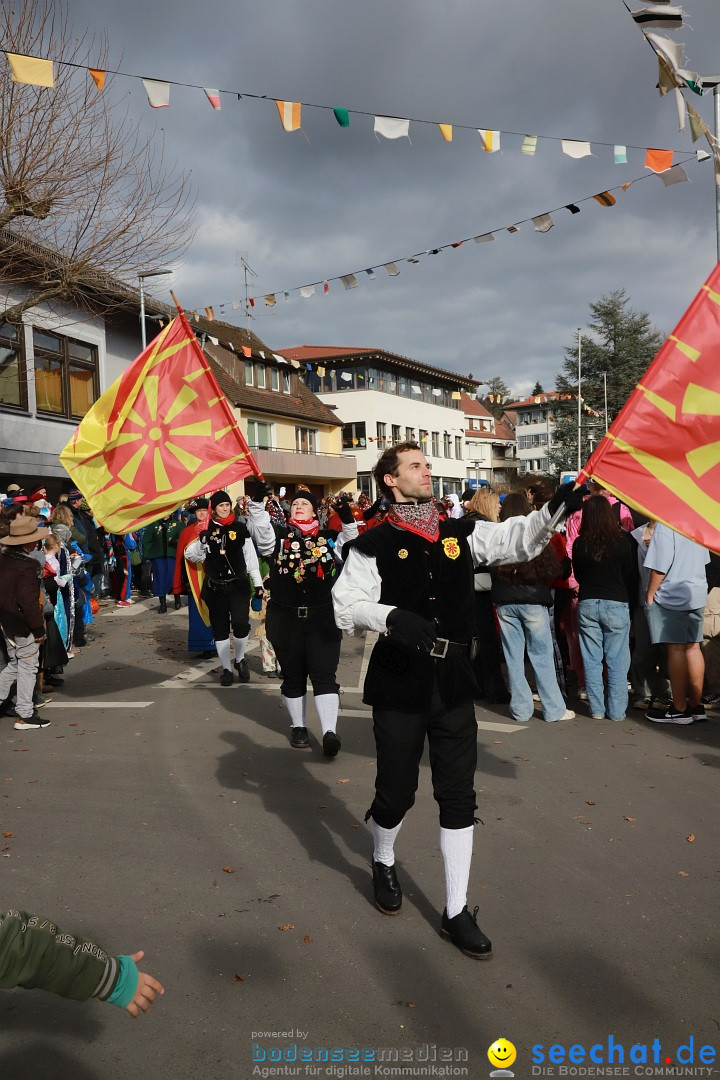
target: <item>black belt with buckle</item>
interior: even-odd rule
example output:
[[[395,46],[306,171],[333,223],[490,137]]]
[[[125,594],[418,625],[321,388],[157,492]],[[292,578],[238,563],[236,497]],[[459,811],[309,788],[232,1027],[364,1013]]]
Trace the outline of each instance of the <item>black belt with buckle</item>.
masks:
[[[297,607],[283,604],[271,598],[270,603],[282,610],[288,611],[299,619],[308,619],[310,612],[322,608],[332,607],[332,603],[319,605],[313,605],[312,607],[304,606]]]
[[[438,636],[429,654],[433,659],[444,659],[449,657],[464,656],[468,656],[469,652],[469,643],[460,643]]]

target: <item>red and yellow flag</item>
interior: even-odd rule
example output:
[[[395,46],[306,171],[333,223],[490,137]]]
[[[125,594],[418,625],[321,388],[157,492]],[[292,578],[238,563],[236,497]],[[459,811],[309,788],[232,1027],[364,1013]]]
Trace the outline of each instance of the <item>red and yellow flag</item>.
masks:
[[[61,463],[87,500],[96,518],[108,531],[125,533],[171,513],[189,498],[220,488],[260,471],[184,314],[180,312],[89,410],[60,456]]]
[[[609,430],[581,472],[579,479],[592,477],[624,501],[709,549],[720,552],[720,266],[719,262],[647,370]]]

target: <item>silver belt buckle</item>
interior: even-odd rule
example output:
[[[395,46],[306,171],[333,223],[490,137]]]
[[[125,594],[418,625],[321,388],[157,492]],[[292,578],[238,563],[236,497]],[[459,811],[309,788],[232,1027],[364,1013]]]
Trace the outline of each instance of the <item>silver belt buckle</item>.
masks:
[[[433,658],[438,658],[442,659],[446,658],[450,643],[449,639],[438,637],[429,654]]]
[[[303,607],[298,607],[297,612],[297,617],[300,619],[308,619],[308,610],[307,605]]]

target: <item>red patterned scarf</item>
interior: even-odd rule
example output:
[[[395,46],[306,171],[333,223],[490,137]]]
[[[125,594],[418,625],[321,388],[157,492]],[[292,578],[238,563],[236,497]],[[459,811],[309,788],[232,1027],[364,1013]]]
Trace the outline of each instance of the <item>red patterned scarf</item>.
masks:
[[[437,541],[439,534],[439,516],[434,501],[420,504],[406,503],[394,503],[390,505],[386,519],[396,526],[426,538],[433,542]]]
[[[317,535],[319,528],[319,522],[317,518],[310,521],[302,521],[292,518],[291,518],[288,523],[297,529],[306,537],[313,537]]]

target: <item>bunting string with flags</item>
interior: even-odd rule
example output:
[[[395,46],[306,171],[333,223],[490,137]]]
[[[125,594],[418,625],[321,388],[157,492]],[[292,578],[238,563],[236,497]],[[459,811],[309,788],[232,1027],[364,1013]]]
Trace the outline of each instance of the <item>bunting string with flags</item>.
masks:
[[[547,134],[527,135],[521,132],[488,128],[477,124],[459,123],[418,117],[399,118],[391,114],[379,115],[363,110],[317,103],[290,101],[240,89],[209,88],[205,85],[176,80],[161,80],[118,69],[98,69],[72,62],[29,56],[5,51],[14,81],[39,86],[54,87],[54,66],[87,71],[102,91],[108,75],[142,82],[150,108],[169,108],[171,86],[200,91],[215,111],[221,111],[221,97],[225,95],[237,102],[246,100],[275,103],[285,132],[301,130],[301,112],[303,108],[331,114],[336,127],[349,128],[351,116],[372,118],[374,134],[393,140],[410,136],[410,125],[432,126],[439,129],[445,141],[454,142],[455,131],[470,131],[479,135],[482,149],[490,153],[499,151],[501,135],[523,139],[522,153],[534,155],[539,141],[559,143],[568,157],[583,157],[592,152],[592,147],[612,147],[616,144],[597,140],[573,140]],[[682,46],[661,35],[644,30],[644,35],[651,46],[666,63],[671,88],[681,85],[690,86],[698,94],[704,93],[701,77],[682,70]],[[628,149],[645,151],[647,147],[628,144]],[[676,149],[675,153],[685,153],[684,149]]]
[[[261,475],[232,411],[182,310],[159,334],[89,410],[60,455],[60,461],[85,498],[99,523],[111,532],[126,533],[171,513],[189,499],[253,475]]]
[[[649,171],[613,189],[587,196],[540,214],[527,217],[510,225],[501,226],[481,234],[457,240],[419,252],[389,261],[380,262],[370,267],[358,268],[349,273],[324,278],[285,290],[278,289],[264,295],[265,306],[275,306],[277,297],[284,296],[287,300],[294,292],[304,298],[310,298],[317,295],[316,290],[322,289],[322,296],[330,292],[330,283],[338,282],[347,290],[358,286],[357,275],[361,275],[362,280],[376,280],[375,270],[384,269],[390,277],[400,276],[402,263],[416,265],[424,258],[451,249],[457,250],[471,240],[478,244],[494,240],[495,233],[506,232],[513,234],[518,232],[522,224],[531,223],[536,233],[547,233],[555,224],[552,215],[561,210],[567,210],[572,215],[580,214],[580,204],[596,201],[603,207],[612,207],[617,203],[612,191],[627,190],[634,184],[657,176],[666,187],[688,180],[687,174],[681,166],[690,162],[698,162],[711,156],[703,151],[696,151],[692,156],[663,172]],[[236,305],[245,304],[253,308],[260,297],[249,297],[244,301],[224,301],[225,306],[229,304],[236,310]]]
[[[716,266],[580,473],[579,481],[592,477],[626,503],[706,547],[720,553],[720,264]]]

